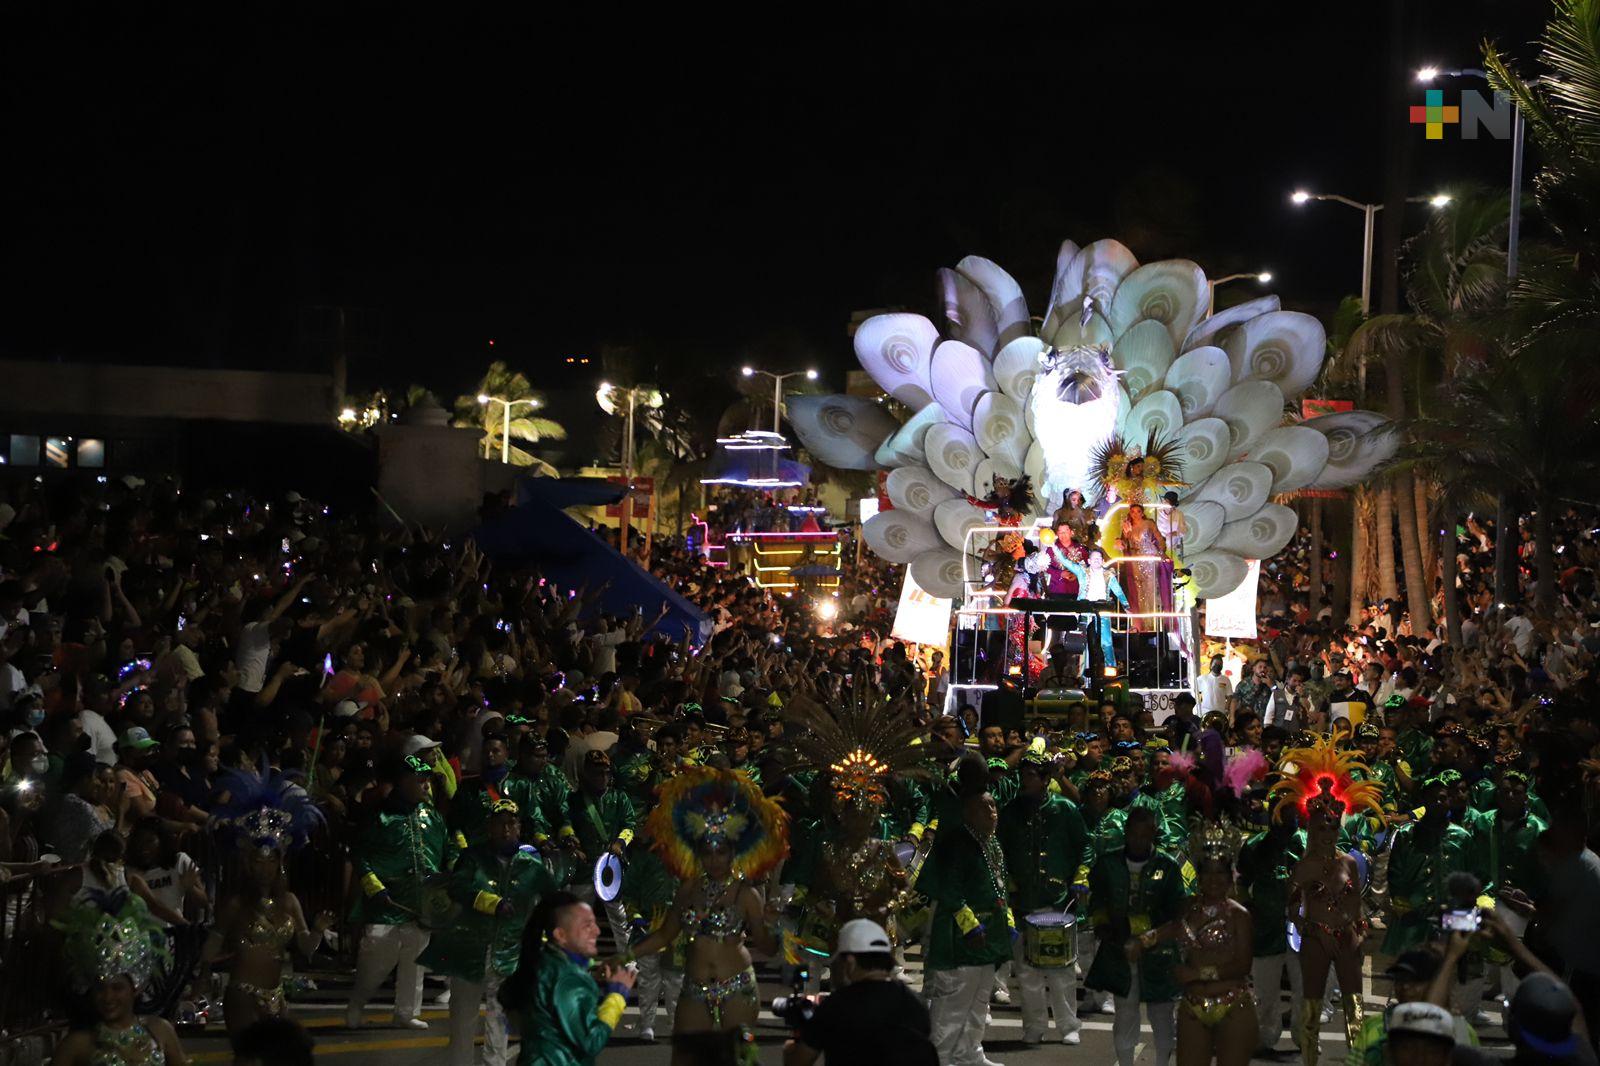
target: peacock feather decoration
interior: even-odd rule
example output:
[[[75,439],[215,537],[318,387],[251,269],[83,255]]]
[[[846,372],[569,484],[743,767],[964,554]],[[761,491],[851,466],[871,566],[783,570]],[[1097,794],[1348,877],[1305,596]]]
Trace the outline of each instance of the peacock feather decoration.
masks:
[[[945,329],[917,313],[889,313],[866,319],[853,336],[857,359],[880,388],[912,413],[903,423],[873,398],[846,395],[790,397],[787,411],[801,441],[818,461],[840,469],[888,470],[886,492],[893,505],[865,523],[867,546],[887,561],[908,565],[917,584],[935,596],[960,596],[982,541],[966,533],[989,519],[969,498],[986,496],[995,476],[1029,479],[1037,487],[1034,518],[1050,515],[1074,487],[1095,500],[1092,451],[1110,439],[1169,442],[1186,484],[1176,489],[1186,518],[1185,560],[1197,598],[1220,596],[1239,586],[1247,571],[1246,559],[1267,559],[1285,548],[1298,528],[1294,512],[1272,498],[1303,489],[1336,489],[1357,483],[1395,455],[1399,441],[1388,418],[1363,410],[1299,420],[1285,413],[1319,376],[1326,350],[1325,329],[1314,316],[1281,309],[1277,296],[1265,296],[1207,316],[1209,285],[1199,266],[1183,259],[1140,264],[1121,242],[1101,239],[1084,247],[1062,243],[1043,322],[1036,330],[1019,283],[992,261],[972,255],[938,274]]]
[[[646,828],[662,861],[677,878],[690,879],[703,872],[697,852],[705,848],[726,848],[731,852],[733,873],[751,881],[771,871],[788,853],[788,816],[776,802],[766,797],[743,773],[703,766],[686,768],[660,785],[656,804],[647,817]]]
[[[799,757],[798,770],[813,769],[826,774],[837,807],[887,805],[890,779],[918,772],[926,758],[926,748],[921,745],[927,729],[912,720],[906,701],[893,699],[858,675],[846,697],[834,711],[801,694],[792,698],[787,710],[793,747]]]

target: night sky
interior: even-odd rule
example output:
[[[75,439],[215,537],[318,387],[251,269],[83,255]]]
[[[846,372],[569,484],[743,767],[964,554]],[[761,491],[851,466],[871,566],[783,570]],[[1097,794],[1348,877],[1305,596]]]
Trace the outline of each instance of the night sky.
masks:
[[[350,308],[353,385],[425,383],[446,397],[468,389],[492,352],[551,388],[582,385],[595,369],[567,370],[564,358],[630,344],[665,378],[688,371],[732,375],[740,362],[823,367],[837,388],[852,359],[845,330],[852,311],[897,306],[933,313],[933,271],[968,253],[988,255],[1015,274],[1040,314],[1059,240],[1118,236],[1143,260],[1183,254],[1213,273],[1270,268],[1286,304],[1323,312],[1358,287],[1361,216],[1335,204],[1290,207],[1286,193],[1300,185],[1378,201],[1383,195],[1384,52],[1382,5],[1191,5],[1187,17],[1153,5],[1054,5],[1052,17],[1003,20],[996,5],[859,5],[825,17],[823,8],[744,6],[717,17],[684,7],[647,22],[612,4],[579,24],[547,13],[477,23],[404,17],[260,15],[249,21],[6,20],[5,203],[0,356],[308,369],[319,359],[313,307]],[[1531,59],[1545,4],[1458,2],[1417,4],[1407,50],[1419,61],[1475,66],[1484,35]],[[1442,144],[1415,135],[1413,193],[1467,180],[1502,186],[1510,169],[1507,141],[1461,141],[1453,129]],[[1258,293],[1245,281],[1223,290],[1221,305]]]

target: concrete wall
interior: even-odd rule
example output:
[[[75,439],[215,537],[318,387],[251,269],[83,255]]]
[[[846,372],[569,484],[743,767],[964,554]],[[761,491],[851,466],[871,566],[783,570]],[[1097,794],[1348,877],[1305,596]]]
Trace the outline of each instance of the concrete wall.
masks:
[[[0,411],[32,415],[64,415],[115,418],[210,420],[286,424],[331,425],[335,421],[337,400],[331,375],[227,370],[55,363],[0,359]]]
[[[447,426],[394,423],[379,430],[379,464],[378,489],[388,503],[407,521],[420,522],[434,528],[445,526],[460,530],[476,525],[477,513],[486,487],[485,470],[488,465],[481,457],[482,432],[474,429],[459,429]]]

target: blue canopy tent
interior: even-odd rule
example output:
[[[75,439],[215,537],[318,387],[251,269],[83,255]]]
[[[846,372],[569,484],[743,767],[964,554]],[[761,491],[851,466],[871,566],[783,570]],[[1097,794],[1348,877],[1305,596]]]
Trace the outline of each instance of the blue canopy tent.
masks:
[[[611,582],[599,599],[602,609],[611,614],[627,614],[641,607],[646,618],[653,618],[664,603],[670,608],[656,630],[679,640],[686,632],[695,643],[702,643],[712,634],[713,622],[697,607],[596,536],[560,508],[567,506],[610,504],[619,501],[625,492],[622,486],[599,479],[522,478],[516,486],[517,505],[472,533],[479,549],[499,565],[537,565],[549,579],[574,587],[586,583],[592,589]]]

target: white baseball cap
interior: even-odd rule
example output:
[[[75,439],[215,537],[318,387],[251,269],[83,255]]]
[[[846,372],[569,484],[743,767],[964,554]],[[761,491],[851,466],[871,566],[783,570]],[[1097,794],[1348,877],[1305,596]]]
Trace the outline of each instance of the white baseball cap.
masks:
[[[1409,1002],[1399,1004],[1390,1011],[1387,1027],[1389,1033],[1407,1033],[1433,1037],[1455,1043],[1455,1027],[1452,1015],[1442,1007],[1426,1002]]]
[[[847,954],[888,953],[893,949],[888,935],[882,926],[868,919],[854,919],[844,924],[840,929],[837,941],[836,954]]]
[[[403,755],[417,755],[426,750],[440,747],[439,743],[425,736],[418,734],[410,737],[405,741]]]
[[[346,699],[338,702],[333,709],[333,715],[337,718],[346,718],[356,716],[360,711],[360,705],[354,700]]]

